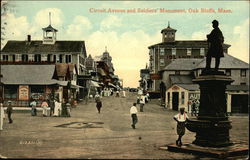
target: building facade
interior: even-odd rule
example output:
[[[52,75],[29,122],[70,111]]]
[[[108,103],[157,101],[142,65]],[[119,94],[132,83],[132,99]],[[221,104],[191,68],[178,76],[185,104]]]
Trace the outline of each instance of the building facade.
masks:
[[[191,106],[194,101],[199,103],[199,93],[200,95],[199,85],[192,82],[192,80],[198,77],[201,73],[202,69],[204,69],[206,64],[205,58],[201,59],[176,59],[162,70],[162,76],[163,74],[162,82],[167,86],[164,99],[166,106],[173,110],[177,110],[181,107],[185,107],[187,111],[191,112]],[[248,92],[249,84],[249,64],[238,59],[225,53],[225,57],[221,59],[219,70],[224,72],[228,76],[232,78],[233,82],[227,86],[226,92],[227,96],[227,109],[226,109],[228,113],[247,113],[248,109],[248,100],[249,90]],[[212,63],[213,64],[215,63],[213,58]]]
[[[39,64],[52,63],[60,63],[75,64],[79,75],[83,75],[86,73],[86,69],[84,65],[84,60],[86,57],[86,50],[84,41],[60,41],[56,39],[56,33],[59,31],[50,25],[47,27],[42,29],[43,31],[43,40],[32,40],[30,35],[27,36],[27,40],[23,41],[16,41],[12,40],[7,42],[7,43],[3,48],[1,52],[0,60],[2,64],[17,63],[22,64],[26,63],[27,64],[34,64],[41,63]]]
[[[206,53],[208,49],[208,45],[207,41],[203,40],[176,40],[176,34],[177,30],[170,27],[169,23],[167,28],[166,28],[161,31],[162,37],[162,42],[157,44],[152,45],[148,47],[149,51],[149,66],[152,83],[152,88],[148,89],[151,91],[158,92],[160,92],[161,86],[161,82],[162,76],[160,72],[163,69],[174,60],[177,59],[186,58],[190,58],[201,59],[205,57],[205,53]],[[231,46],[223,43],[224,53],[228,54],[228,48]]]

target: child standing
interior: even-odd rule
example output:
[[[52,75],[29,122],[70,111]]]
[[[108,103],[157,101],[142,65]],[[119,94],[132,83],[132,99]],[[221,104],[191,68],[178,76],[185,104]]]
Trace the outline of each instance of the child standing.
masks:
[[[185,133],[185,123],[188,118],[189,118],[187,114],[183,111],[185,111],[185,108],[180,108],[180,112],[176,115],[173,117],[176,122],[177,120],[177,129],[178,139],[176,141],[176,145],[181,146],[182,144],[181,137],[182,139],[182,137]]]

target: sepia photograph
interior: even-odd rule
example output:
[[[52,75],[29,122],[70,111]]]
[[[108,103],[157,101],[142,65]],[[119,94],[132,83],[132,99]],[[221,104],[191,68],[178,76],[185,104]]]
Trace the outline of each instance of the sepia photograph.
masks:
[[[0,64],[0,159],[186,159],[209,160],[215,159],[244,160],[249,158],[249,19],[249,12],[250,4],[248,0],[196,1],[180,1],[176,0],[154,1],[137,0],[133,1],[104,1],[66,0],[61,1],[51,0],[1,0],[1,41]]]

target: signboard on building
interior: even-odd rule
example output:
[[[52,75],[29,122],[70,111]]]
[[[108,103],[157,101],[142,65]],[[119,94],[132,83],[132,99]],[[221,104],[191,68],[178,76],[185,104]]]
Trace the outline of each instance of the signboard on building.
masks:
[[[21,85],[19,87],[19,100],[29,100],[29,86],[25,86]]]
[[[150,74],[150,78],[153,80],[160,80],[161,78],[159,74]]]

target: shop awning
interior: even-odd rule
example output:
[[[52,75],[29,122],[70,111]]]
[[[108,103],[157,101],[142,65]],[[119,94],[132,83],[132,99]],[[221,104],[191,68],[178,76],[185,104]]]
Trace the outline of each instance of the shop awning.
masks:
[[[80,88],[84,88],[84,87],[77,85],[71,84],[71,88],[77,89]]]
[[[100,87],[98,83],[94,81],[91,80],[90,82],[90,86],[96,87]]]
[[[112,87],[117,88],[114,84],[110,83],[107,84]]]

